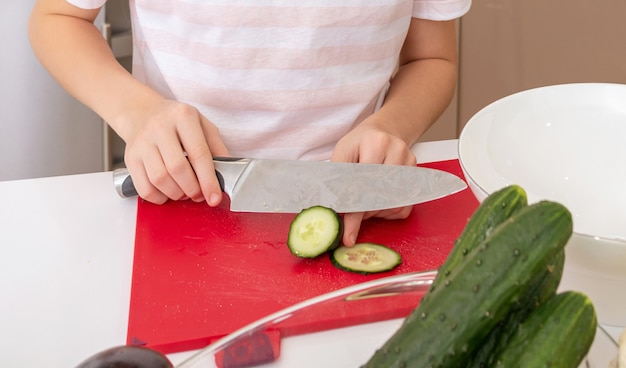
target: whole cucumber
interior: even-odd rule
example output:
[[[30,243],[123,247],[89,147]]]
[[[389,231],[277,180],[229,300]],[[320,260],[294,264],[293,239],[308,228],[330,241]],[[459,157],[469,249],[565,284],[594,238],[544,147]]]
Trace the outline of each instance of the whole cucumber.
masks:
[[[481,242],[499,225],[521,209],[528,205],[527,195],[524,189],[518,185],[509,185],[498,190],[485,198],[470,218],[467,224],[455,242],[452,250],[440,268],[431,288],[433,290],[443,283],[446,277],[470,252],[476,246]],[[503,343],[509,333],[510,318],[495,327],[477,353],[467,363],[466,367],[488,367],[487,363],[493,355],[492,350]],[[548,279],[558,278],[557,287],[561,276],[561,272],[552,273],[547,271],[551,276],[540,275],[541,283],[547,283]],[[519,314],[524,315],[531,309],[530,305],[520,306]],[[562,263],[558,259],[555,263],[555,271],[562,271]],[[548,285],[537,287],[539,288],[550,289]],[[556,286],[552,293],[556,292]]]
[[[552,297],[529,315],[525,321],[521,323],[505,348],[495,360],[497,367],[517,368],[532,367],[577,368],[588,352],[594,339],[597,325],[597,319],[594,307],[591,301],[585,294],[575,291],[566,291]]]
[[[506,318],[512,306],[531,288],[538,275],[544,272],[553,262],[556,255],[563,250],[572,233],[572,214],[558,202],[542,201],[523,208],[499,225],[453,269],[446,276],[441,287],[428,292],[414,311],[406,319],[398,331],[374,354],[364,367],[404,368],[413,367],[458,367],[463,366],[493,328]]]
[[[511,308],[509,313],[506,318],[493,328],[488,335],[482,342],[478,349],[470,358],[465,367],[468,368],[486,368],[495,366],[495,360],[498,354],[507,346],[508,342],[515,332],[519,324],[525,320],[531,312],[555,295],[561,280],[564,267],[565,255],[564,251],[560,251],[555,257],[553,263],[546,268],[543,273],[539,274],[536,280],[532,282],[533,286],[528,289]]]

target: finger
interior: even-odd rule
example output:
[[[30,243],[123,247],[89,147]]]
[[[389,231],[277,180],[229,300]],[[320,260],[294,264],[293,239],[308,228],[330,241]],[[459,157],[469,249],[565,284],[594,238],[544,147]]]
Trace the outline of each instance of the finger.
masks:
[[[358,160],[355,162],[371,164],[379,164],[384,162],[387,152],[389,144],[389,136],[385,133],[378,131],[369,130],[362,134],[357,147]]]
[[[376,146],[364,143],[362,143],[359,147],[358,161],[356,161],[360,163],[371,164],[381,164],[385,162],[386,155],[385,148],[381,148],[380,146]]]
[[[414,166],[417,164],[416,157],[407,145],[403,141],[399,141],[394,143],[393,145],[388,148],[385,158],[383,162],[385,164],[403,165],[410,166]]]
[[[154,187],[155,187],[162,193],[171,199],[177,200],[182,198],[186,195],[184,192],[170,174],[163,160],[162,153],[155,148],[151,153],[144,156],[143,164],[148,178]]]
[[[343,221],[344,225],[343,244],[348,247],[353,246],[356,242],[360,228],[364,215],[361,211],[360,213],[348,213],[344,214]]]
[[[371,215],[374,217],[390,220],[406,219],[412,212],[413,206],[405,206],[407,207],[402,207],[384,210],[379,211]]]
[[[358,154],[359,153],[355,154],[351,151],[345,150],[343,149],[344,145],[337,145],[333,151],[330,160],[332,162],[358,162],[359,159]]]
[[[409,149],[409,151],[405,161],[404,165],[409,166],[416,166],[417,164],[417,159],[414,153]]]
[[[215,173],[215,169],[210,151],[207,149],[198,150],[197,147],[189,150],[188,154],[189,160],[196,174],[199,186],[203,197],[209,205],[213,207],[219,205],[222,200],[222,191]]]
[[[190,163],[185,154],[180,142],[176,139],[166,141],[159,146],[161,156],[167,171],[185,196],[182,197],[190,198],[195,201],[199,201],[204,200],[198,180]]]
[[[359,155],[359,162],[365,163],[380,164],[407,165],[414,165],[416,161],[414,155],[404,141],[396,137],[384,133],[376,132],[378,133],[369,135],[366,143],[361,144]]]
[[[216,176],[213,161],[213,154],[209,147],[209,143],[201,124],[195,124],[180,130],[179,135],[184,148],[187,153],[189,162],[193,168],[201,192],[203,197],[210,206],[217,206],[222,200],[222,191]],[[202,117],[198,115],[199,122],[202,122]]]
[[[149,202],[157,204],[164,204],[168,199],[168,197],[155,187],[150,181],[142,164],[138,163],[134,163],[127,163],[127,167],[132,178],[134,187],[141,198]]]

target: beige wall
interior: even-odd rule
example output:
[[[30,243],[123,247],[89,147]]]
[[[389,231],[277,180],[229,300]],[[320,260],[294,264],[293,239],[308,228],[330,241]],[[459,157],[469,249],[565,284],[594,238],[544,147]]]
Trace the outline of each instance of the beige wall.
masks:
[[[461,61],[458,112],[459,129],[481,108],[502,97],[525,89],[554,84],[577,82],[603,82],[626,83],[626,1],[620,0],[474,0],[472,10],[461,20]]]
[[[458,87],[450,104],[439,119],[420,137],[419,141],[431,141],[451,139],[457,138],[459,132],[458,129],[458,106],[459,102],[458,95]],[[460,41],[460,22],[457,22],[457,36]],[[460,51],[460,44],[459,49]]]

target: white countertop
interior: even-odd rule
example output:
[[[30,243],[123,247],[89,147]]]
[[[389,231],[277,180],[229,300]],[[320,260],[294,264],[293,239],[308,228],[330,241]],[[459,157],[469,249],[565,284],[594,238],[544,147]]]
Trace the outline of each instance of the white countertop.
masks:
[[[0,242],[3,252],[0,262],[0,289],[2,296],[0,307],[0,367],[72,367],[98,351],[125,343],[129,304],[135,229],[136,199],[121,199],[114,190],[111,172],[0,182]],[[420,163],[457,158],[457,140],[419,143],[414,149]],[[170,356],[175,363],[188,353]]]

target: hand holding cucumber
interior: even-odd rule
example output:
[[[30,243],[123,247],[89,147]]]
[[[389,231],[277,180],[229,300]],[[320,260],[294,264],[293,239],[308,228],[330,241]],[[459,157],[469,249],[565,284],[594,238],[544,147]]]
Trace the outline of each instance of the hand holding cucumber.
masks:
[[[409,144],[402,139],[372,124],[373,119],[368,119],[346,135],[338,142],[331,158],[335,162],[353,162],[373,164],[381,164],[415,166],[417,164],[415,156],[410,149]],[[377,217],[392,220],[406,218],[411,212],[413,206],[361,213],[345,213],[343,218],[344,230],[342,244],[349,247],[355,245],[362,220],[373,217]]]

